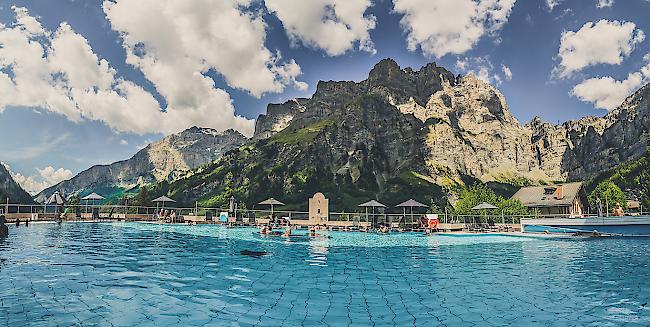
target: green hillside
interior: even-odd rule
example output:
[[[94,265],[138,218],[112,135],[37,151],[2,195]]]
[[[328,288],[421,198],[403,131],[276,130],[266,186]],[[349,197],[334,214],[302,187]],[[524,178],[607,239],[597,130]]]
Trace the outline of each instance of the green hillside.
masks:
[[[648,137],[648,147],[645,155],[637,159],[625,163],[611,170],[600,175],[589,183],[588,188],[589,191],[593,190],[598,184],[604,181],[610,181],[618,186],[629,195],[632,194],[638,197],[643,204],[644,208],[650,208],[650,134]]]

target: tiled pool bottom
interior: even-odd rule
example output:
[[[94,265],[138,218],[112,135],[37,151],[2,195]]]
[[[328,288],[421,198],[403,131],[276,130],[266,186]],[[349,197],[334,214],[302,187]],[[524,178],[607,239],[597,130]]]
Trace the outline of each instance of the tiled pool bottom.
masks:
[[[412,326],[500,326],[504,325],[597,326],[648,326],[650,322],[650,239],[547,240],[499,236],[465,237],[402,235],[381,236],[358,233],[330,233],[328,238],[296,238],[289,242],[278,238],[263,238],[253,234],[253,229],[229,229],[213,226],[160,226],[140,224],[109,224],[72,223],[59,226],[51,224],[10,227],[10,238],[0,242],[0,325],[13,326],[97,325],[104,326]],[[258,258],[240,253],[245,250],[264,251],[269,254]]]

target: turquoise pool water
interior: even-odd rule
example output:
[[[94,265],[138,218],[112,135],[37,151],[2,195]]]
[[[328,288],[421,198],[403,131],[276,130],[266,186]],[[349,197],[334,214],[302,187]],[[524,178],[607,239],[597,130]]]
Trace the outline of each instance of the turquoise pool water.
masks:
[[[361,233],[327,233],[327,237],[285,239],[258,236],[250,229],[227,229],[215,226],[170,226],[130,223],[103,224],[70,223],[59,226],[50,224],[10,227],[10,237],[0,242],[0,326],[98,325],[103,326],[288,326],[501,326],[505,325],[594,326],[649,326],[650,316],[650,239],[598,239],[576,240],[494,236],[440,236],[426,237],[414,234],[380,235]],[[267,252],[262,256],[242,255],[242,251]]]

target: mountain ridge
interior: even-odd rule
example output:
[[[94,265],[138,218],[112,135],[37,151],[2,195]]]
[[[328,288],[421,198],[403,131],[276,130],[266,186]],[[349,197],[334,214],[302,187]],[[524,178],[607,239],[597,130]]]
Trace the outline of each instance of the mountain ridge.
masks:
[[[42,203],[55,191],[59,191],[64,194],[87,193],[100,190],[107,196],[111,193],[129,189],[137,186],[146,185],[166,180],[172,180],[193,169],[217,159],[226,152],[244,143],[246,139],[242,134],[231,129],[221,132],[208,128],[202,128],[194,126],[179,133],[170,135],[148,145],[130,158],[105,165],[95,165],[79,173],[69,180],[63,181],[44,190],[34,197],[36,201]]]
[[[630,160],[643,155],[634,150],[650,126],[644,116],[627,115],[630,119],[623,121],[614,112],[600,118],[589,117],[556,126],[536,119],[523,125],[511,114],[504,96],[494,87],[471,75],[457,77],[447,70],[432,63],[416,71],[410,68],[401,69],[394,60],[386,59],[379,62],[370,72],[366,81],[320,82],[312,97],[295,99],[279,104],[269,104],[267,111],[256,122],[255,134],[249,146],[203,168],[195,175],[157,188],[159,192],[169,192],[182,201],[198,200],[205,205],[218,205],[230,195],[238,195],[250,206],[267,196],[298,201],[297,194],[305,198],[313,191],[326,189],[351,209],[352,199],[389,197],[403,191],[420,190],[424,201],[439,202],[455,187],[473,181],[542,183],[591,178],[603,169],[613,168],[626,154]],[[629,113],[638,110],[645,113],[648,102],[642,89],[626,101],[619,111]],[[602,158],[581,171],[578,167],[591,157],[586,154],[594,143],[604,152]],[[623,138],[617,138],[611,128],[627,130],[630,134]],[[607,140],[600,142],[597,135],[606,135]],[[247,159],[260,162],[246,164]]]

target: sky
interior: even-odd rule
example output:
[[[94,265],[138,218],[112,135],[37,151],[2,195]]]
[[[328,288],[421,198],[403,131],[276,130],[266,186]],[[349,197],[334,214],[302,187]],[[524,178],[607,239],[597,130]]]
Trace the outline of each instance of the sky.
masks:
[[[32,194],[95,165],[127,159],[148,143],[195,125],[223,130],[232,128],[250,136],[257,116],[265,112],[266,104],[312,95],[319,80],[364,80],[372,66],[384,58],[393,58],[403,67],[419,68],[432,61],[457,74],[474,74],[496,86],[505,96],[511,111],[523,124],[537,116],[554,124],[591,115],[604,115],[650,79],[650,19],[650,0],[212,0],[62,0],[52,1],[0,0],[0,160],[9,167],[16,180]]]

